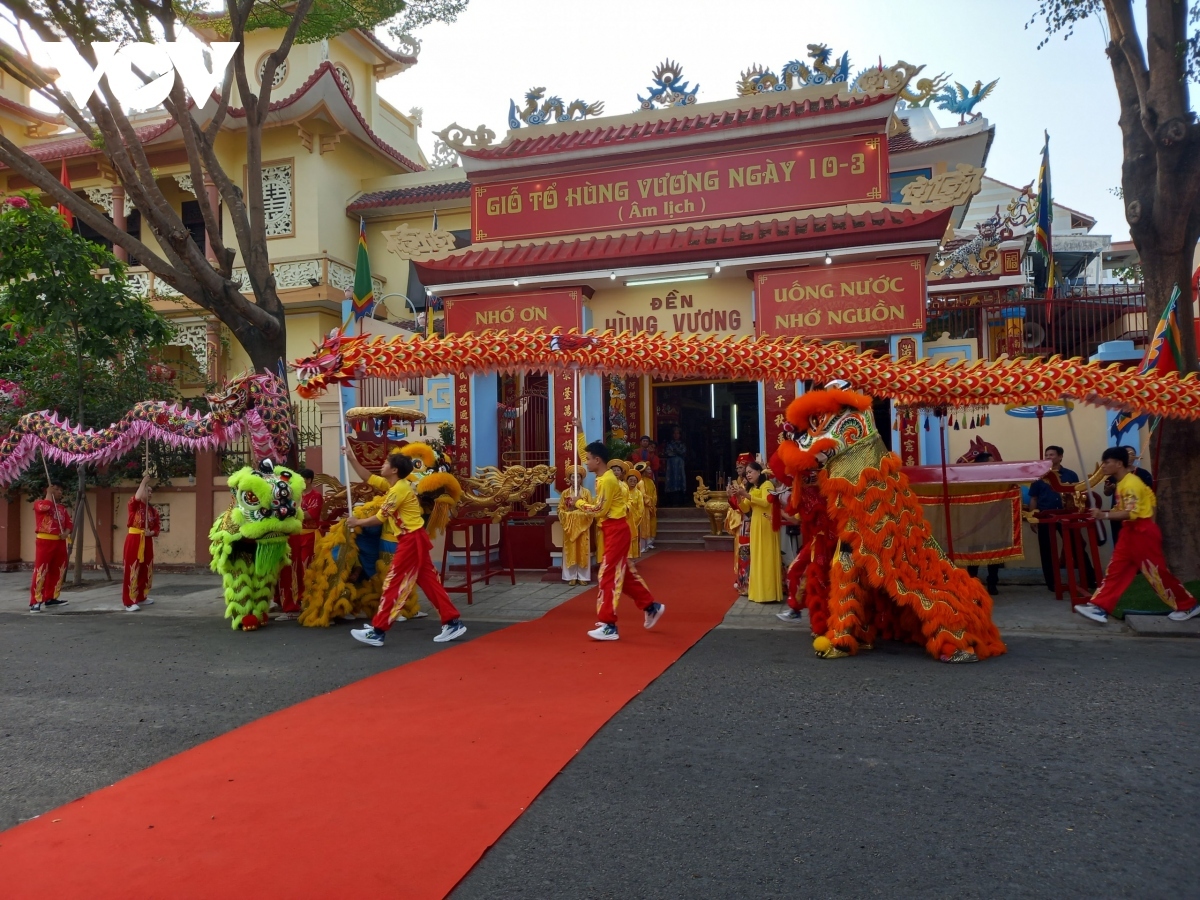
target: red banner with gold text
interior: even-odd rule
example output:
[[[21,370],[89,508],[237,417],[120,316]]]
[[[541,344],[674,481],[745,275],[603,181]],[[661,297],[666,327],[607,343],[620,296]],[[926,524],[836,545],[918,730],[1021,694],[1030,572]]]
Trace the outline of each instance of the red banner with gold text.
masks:
[[[520,327],[529,330],[540,328],[547,330],[557,327],[568,329],[581,327],[582,292],[577,288],[564,290],[454,298],[445,298],[444,305],[447,334],[478,333],[491,330],[517,331]]]
[[[925,294],[925,259],[905,257],[837,265],[817,265],[800,269],[758,273],[755,277],[755,291],[757,330],[760,335],[836,339],[924,331],[926,317]]]
[[[886,141],[879,134],[673,161],[474,185],[472,192],[472,225],[475,242],[508,240],[593,232],[627,227],[752,215],[756,218],[807,208],[878,201],[889,195]]]

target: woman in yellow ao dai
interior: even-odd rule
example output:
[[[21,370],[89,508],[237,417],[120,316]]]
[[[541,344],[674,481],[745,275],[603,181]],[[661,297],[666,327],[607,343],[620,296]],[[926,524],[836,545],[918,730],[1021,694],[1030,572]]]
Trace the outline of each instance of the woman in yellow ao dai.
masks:
[[[783,598],[782,566],[779,533],[773,528],[773,515],[769,497],[774,485],[764,476],[762,465],[755,461],[747,464],[745,474],[748,488],[742,487],[736,489],[739,508],[751,517],[750,538],[750,570],[748,599],[754,603],[781,602]]]

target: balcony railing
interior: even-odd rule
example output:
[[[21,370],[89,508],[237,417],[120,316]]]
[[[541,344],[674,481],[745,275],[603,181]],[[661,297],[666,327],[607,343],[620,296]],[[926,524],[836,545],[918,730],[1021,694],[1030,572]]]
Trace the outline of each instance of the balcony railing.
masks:
[[[1144,290],[1140,285],[1090,285],[1057,287],[1052,298],[1031,289],[1012,292],[1006,299],[981,302],[969,295],[931,298],[927,305],[926,340],[936,340],[947,334],[954,340],[975,339],[979,357],[995,359],[1002,354],[1013,356],[1044,357],[1057,354],[1067,357],[1089,357],[1097,352],[1099,344],[1115,340],[1132,340],[1137,345],[1144,344],[1147,336],[1147,317]]]
[[[355,271],[353,266],[338,258],[327,255],[316,257],[283,258],[271,263],[271,269],[276,281],[277,289],[282,292],[328,285],[338,291],[353,287]],[[169,284],[142,266],[134,266],[127,269],[127,279],[133,287],[135,294],[145,297],[169,299],[179,299],[183,296]],[[250,293],[250,286],[245,267],[235,267],[232,271],[233,279],[241,283],[245,293]],[[377,296],[383,296],[386,279],[373,275],[373,286]],[[112,277],[104,273],[103,278],[107,280]]]

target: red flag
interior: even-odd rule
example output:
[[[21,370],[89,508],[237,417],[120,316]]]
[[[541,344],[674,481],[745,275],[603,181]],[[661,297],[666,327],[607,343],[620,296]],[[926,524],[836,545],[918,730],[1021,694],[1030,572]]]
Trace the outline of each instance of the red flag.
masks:
[[[58,210],[60,214],[64,219],[68,230],[73,230],[74,224],[74,219],[73,215],[65,205],[59,203]],[[71,184],[65,156],[63,156],[60,175],[60,181],[63,186],[69,190],[71,189]]]

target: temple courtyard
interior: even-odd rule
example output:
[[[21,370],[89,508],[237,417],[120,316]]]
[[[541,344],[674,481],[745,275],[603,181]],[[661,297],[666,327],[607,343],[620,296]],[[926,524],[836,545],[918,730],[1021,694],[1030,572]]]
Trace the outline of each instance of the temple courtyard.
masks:
[[[458,884],[452,897],[555,897],[1188,896],[1200,881],[1200,859],[1189,849],[1200,822],[1199,718],[1195,715],[1196,628],[1166,638],[1142,635],[1127,626],[1093,627],[1036,585],[1003,585],[994,615],[1009,645],[1008,655],[973,666],[939,666],[914,647],[888,644],[854,659],[825,661],[812,656],[806,627],[777,622],[778,607],[734,603],[724,620],[602,726]],[[465,643],[434,645],[435,618],[397,625],[380,651],[354,643],[343,624],[327,631],[281,621],[255,634],[232,634],[220,617],[218,581],[205,575],[159,575],[156,606],[126,615],[114,590],[89,571],[87,589],[64,592],[68,606],[36,616],[24,612],[27,573],[0,575],[0,749],[0,828],[12,827],[274,712],[434,654],[453,653],[488,634],[540,616],[581,592],[576,588],[530,581],[480,588],[463,617],[471,629]],[[292,833],[260,834],[256,840],[267,871],[287,870],[299,855],[321,848],[331,867],[358,867],[374,857],[402,885],[406,861],[455,836],[391,835],[323,833],[318,821]],[[295,764],[296,745],[283,743],[244,769],[291,777],[300,792],[319,784],[356,794],[380,780],[438,780],[452,796],[456,779],[418,746],[396,747],[387,762],[331,758],[321,771]],[[447,684],[444,704],[462,702]]]

